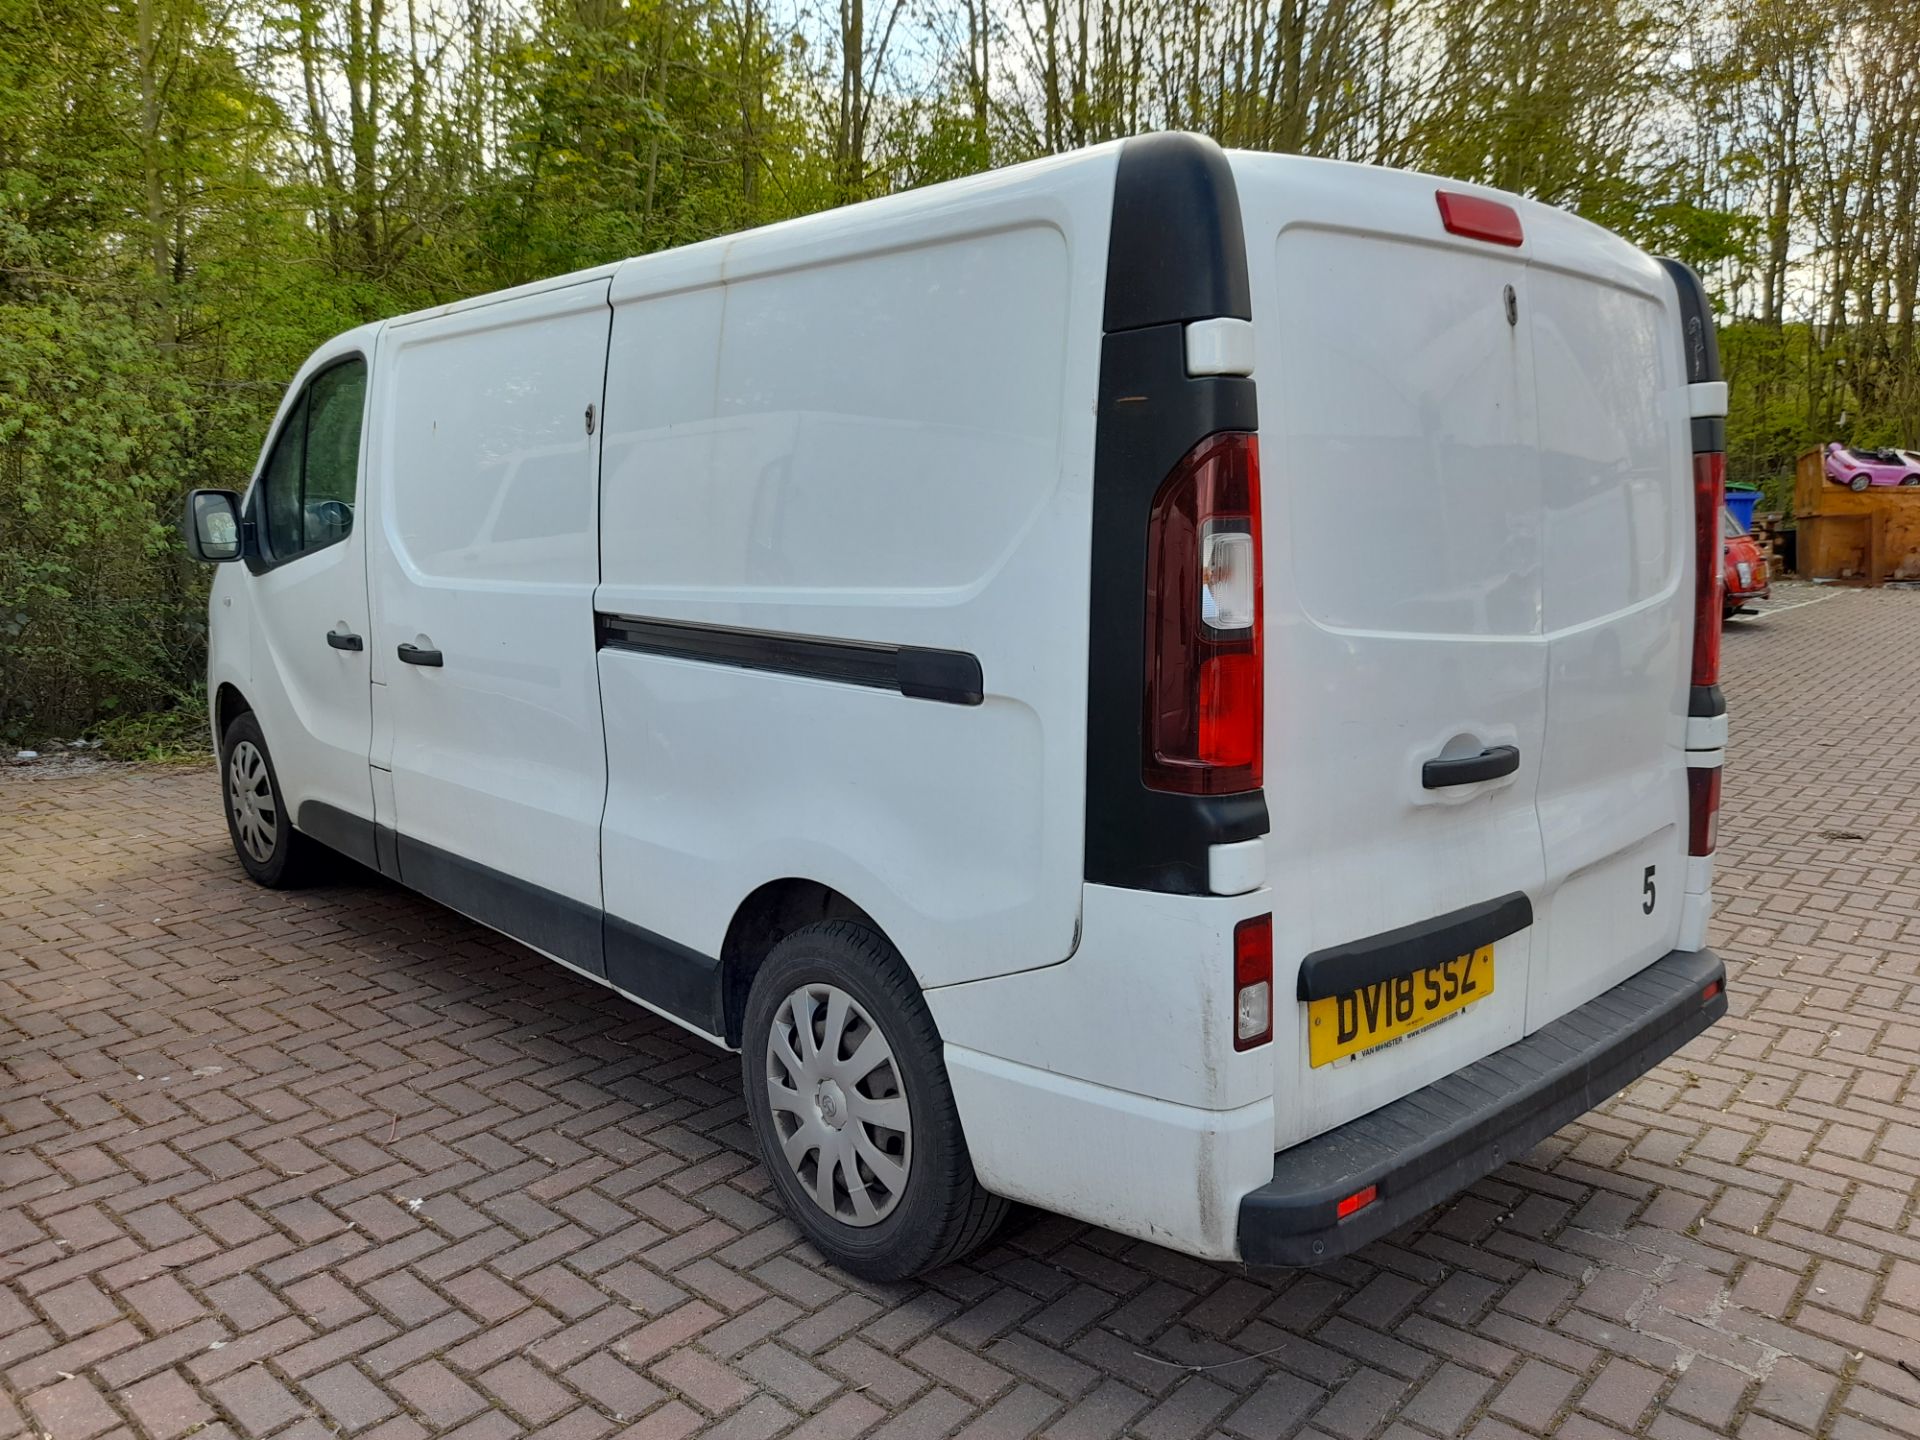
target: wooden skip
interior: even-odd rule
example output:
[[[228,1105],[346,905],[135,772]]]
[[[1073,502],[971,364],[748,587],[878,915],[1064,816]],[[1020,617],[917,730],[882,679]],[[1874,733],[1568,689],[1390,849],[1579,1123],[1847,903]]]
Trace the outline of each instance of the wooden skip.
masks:
[[[1798,574],[1807,579],[1842,580],[1876,587],[1889,580],[1920,580],[1920,486],[1876,487],[1858,493],[1825,479],[1820,450],[1803,453],[1797,463],[1794,512],[1798,528]]]

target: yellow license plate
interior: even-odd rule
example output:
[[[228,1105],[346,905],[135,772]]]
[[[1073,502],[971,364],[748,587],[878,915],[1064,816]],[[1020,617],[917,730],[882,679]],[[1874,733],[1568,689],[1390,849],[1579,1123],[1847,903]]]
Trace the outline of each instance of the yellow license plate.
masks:
[[[1381,981],[1350,993],[1308,1002],[1310,1067],[1316,1067],[1389,1043],[1439,1021],[1492,994],[1494,987],[1493,945],[1410,974]]]

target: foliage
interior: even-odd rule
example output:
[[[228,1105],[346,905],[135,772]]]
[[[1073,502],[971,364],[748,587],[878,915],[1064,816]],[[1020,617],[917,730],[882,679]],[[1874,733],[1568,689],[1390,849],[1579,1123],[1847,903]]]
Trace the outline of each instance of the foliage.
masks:
[[[1201,129],[1230,145],[1410,167],[1507,186],[1577,212],[1701,269],[1723,310],[1732,479],[1783,485],[1798,451],[1828,438],[1920,444],[1916,285],[1920,285],[1920,11],[1905,0],[966,0],[925,8],[893,0],[345,0],[0,0],[0,740],[97,733],[119,750],[153,755],[200,742],[206,575],[183,559],[175,535],[180,495],[193,485],[243,485],[286,381],[317,341],[365,320],[1156,127]]]
[[[93,728],[100,753],[112,759],[162,764],[198,763],[210,756],[212,745],[204,681],[184,693],[170,697],[154,709],[108,715]]]

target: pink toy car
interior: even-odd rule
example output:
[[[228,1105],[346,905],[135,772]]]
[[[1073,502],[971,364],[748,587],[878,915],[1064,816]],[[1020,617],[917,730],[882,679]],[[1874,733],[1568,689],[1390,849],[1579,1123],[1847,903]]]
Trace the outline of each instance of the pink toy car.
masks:
[[[1833,442],[1826,447],[1824,458],[1825,474],[1830,481],[1847,486],[1851,491],[1862,492],[1873,486],[1920,485],[1920,464],[1896,450],[1855,449]]]

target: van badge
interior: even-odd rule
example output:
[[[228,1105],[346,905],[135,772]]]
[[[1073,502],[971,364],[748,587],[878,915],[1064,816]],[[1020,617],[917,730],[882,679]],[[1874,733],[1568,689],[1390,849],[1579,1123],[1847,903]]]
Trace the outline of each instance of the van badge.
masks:
[[[1510,326],[1517,326],[1518,312],[1517,293],[1512,285],[1507,284],[1504,291],[1504,304],[1507,321]]]

